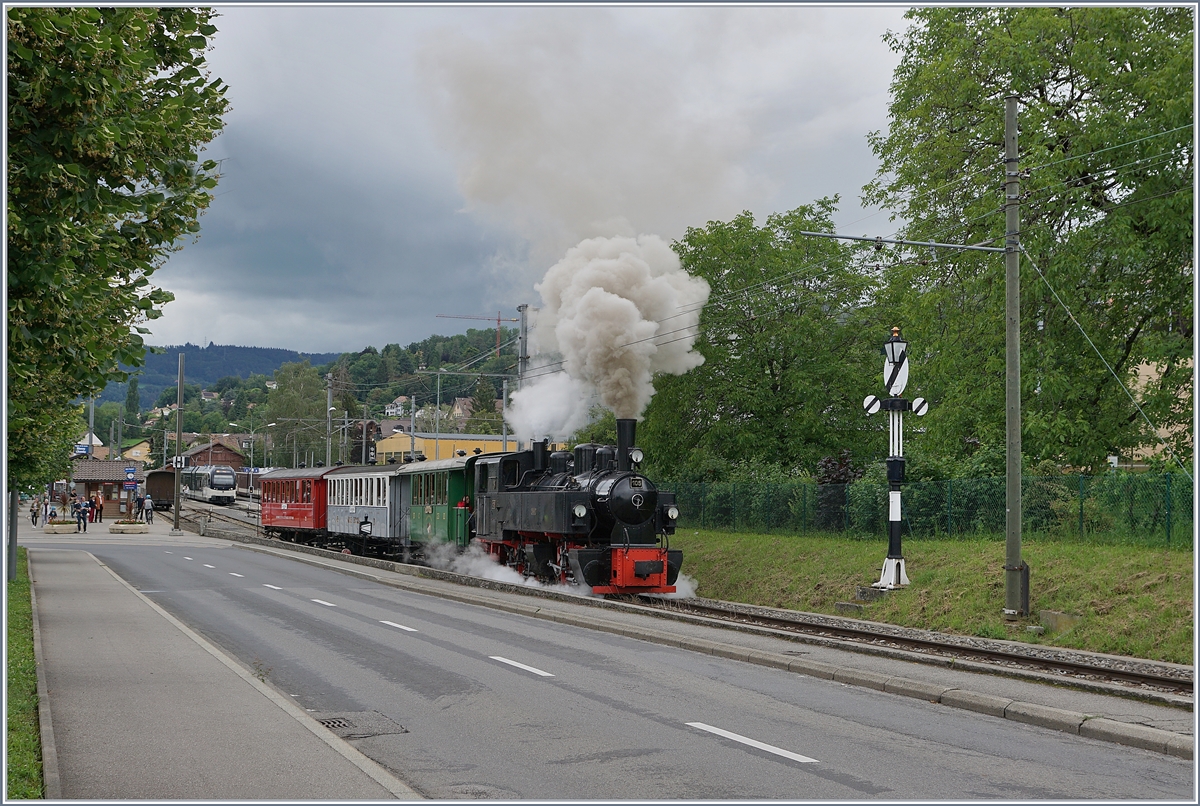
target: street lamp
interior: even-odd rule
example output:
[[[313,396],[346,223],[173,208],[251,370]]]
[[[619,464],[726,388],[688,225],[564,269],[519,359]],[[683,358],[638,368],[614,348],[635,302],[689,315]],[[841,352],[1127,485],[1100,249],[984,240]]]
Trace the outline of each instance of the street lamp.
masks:
[[[250,426],[251,443],[250,447],[251,455],[251,461],[250,466],[251,468],[255,467],[254,460],[254,448],[255,426],[253,423],[251,418]],[[231,422],[228,425],[242,427],[236,422]],[[267,427],[275,425],[275,423],[270,423]]]

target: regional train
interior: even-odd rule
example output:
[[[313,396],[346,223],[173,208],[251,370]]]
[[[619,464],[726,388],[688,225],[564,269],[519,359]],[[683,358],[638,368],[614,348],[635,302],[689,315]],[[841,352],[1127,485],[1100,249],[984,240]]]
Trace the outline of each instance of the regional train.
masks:
[[[236,497],[236,478],[234,468],[227,466],[194,466],[183,468],[181,472],[181,489],[184,497],[216,504],[233,504]]]
[[[497,562],[541,582],[586,586],[596,594],[674,593],[683,553],[668,546],[679,516],[674,494],[660,490],[638,470],[643,452],[635,446],[636,420],[617,420],[618,445],[581,444],[573,452],[549,450],[548,442],[534,442],[529,450],[486,454],[399,465],[280,469],[261,476],[261,523],[267,534],[289,541],[368,556],[421,560],[443,545],[462,550],[474,541]]]

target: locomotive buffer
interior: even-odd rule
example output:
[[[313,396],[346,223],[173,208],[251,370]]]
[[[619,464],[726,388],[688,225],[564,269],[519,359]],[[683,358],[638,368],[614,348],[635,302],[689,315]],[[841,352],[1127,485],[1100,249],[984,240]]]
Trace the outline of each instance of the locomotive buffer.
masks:
[[[905,475],[905,461],[903,457],[903,413],[908,410],[921,417],[928,411],[927,401],[920,397],[910,401],[899,396],[906,386],[908,378],[908,366],[907,343],[901,338],[899,327],[893,327],[891,337],[884,345],[884,386],[889,397],[881,399],[873,395],[866,397],[863,404],[868,416],[884,409],[889,415],[889,454],[886,460],[889,489],[889,547],[880,578],[872,587],[889,590],[909,585],[901,548],[901,488]]]

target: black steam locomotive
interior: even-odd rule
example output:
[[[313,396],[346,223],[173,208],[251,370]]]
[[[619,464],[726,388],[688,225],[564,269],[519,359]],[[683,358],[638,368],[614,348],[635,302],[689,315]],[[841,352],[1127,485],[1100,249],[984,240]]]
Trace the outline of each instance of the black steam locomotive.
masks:
[[[581,444],[572,451],[549,452],[546,442],[534,443],[530,451],[480,456],[474,466],[474,537],[498,561],[544,581],[574,581],[591,587],[595,593],[674,593],[683,553],[667,546],[678,516],[674,494],[658,490],[650,479],[636,471],[643,454],[634,445],[636,420],[617,420],[618,445]]]

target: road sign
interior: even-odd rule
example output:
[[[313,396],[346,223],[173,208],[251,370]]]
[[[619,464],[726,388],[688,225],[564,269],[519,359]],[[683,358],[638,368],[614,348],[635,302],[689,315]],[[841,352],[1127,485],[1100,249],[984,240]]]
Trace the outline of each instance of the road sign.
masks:
[[[869,415],[878,412],[880,409],[881,403],[878,397],[873,395],[868,395],[863,402],[863,407]]]
[[[123,489],[128,490],[136,490],[138,486],[137,481],[124,481],[123,484]]]
[[[908,364],[907,349],[899,355],[899,362],[893,363],[885,357],[884,368],[884,384],[888,394],[895,396],[903,392],[908,380]]]
[[[89,446],[85,444],[76,444],[74,447],[74,453],[78,455],[85,455],[89,453]]]
[[[928,412],[928,402],[923,398],[917,398],[913,400],[912,409],[915,415],[922,416]]]

